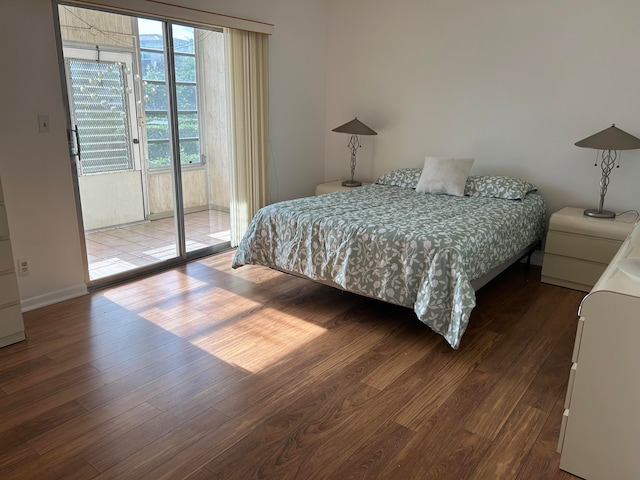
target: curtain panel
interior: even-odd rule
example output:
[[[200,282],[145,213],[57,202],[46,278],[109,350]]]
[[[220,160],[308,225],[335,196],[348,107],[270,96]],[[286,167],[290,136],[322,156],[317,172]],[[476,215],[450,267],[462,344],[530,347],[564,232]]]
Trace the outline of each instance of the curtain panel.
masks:
[[[268,203],[268,154],[269,150],[268,113],[268,35],[254,32],[229,28],[224,29],[229,91],[231,134],[230,200],[231,246],[237,246],[256,212]]]

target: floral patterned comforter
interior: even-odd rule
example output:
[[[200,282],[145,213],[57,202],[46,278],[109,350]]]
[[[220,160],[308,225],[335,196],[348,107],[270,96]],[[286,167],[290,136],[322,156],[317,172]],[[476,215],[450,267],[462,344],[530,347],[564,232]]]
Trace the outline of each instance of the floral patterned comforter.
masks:
[[[545,202],[539,194],[529,193],[522,201],[479,197],[418,194],[412,189],[374,184],[351,190],[281,202],[262,208],[253,219],[233,258],[233,268],[248,264],[264,265],[303,275],[312,279],[332,282],[349,291],[414,309],[419,320],[444,337],[453,348],[457,348],[468,323],[470,314],[475,305],[475,293],[470,281],[481,276],[542,237],[545,227]]]

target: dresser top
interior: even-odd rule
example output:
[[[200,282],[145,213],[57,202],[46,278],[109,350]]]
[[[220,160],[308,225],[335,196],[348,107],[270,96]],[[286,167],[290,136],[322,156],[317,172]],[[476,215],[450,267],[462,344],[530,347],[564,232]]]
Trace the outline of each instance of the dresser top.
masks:
[[[624,241],[631,231],[638,218],[634,213],[628,213],[616,216],[614,219],[592,218],[584,215],[584,208],[566,207],[552,214],[549,224],[550,230],[604,238],[621,241]]]

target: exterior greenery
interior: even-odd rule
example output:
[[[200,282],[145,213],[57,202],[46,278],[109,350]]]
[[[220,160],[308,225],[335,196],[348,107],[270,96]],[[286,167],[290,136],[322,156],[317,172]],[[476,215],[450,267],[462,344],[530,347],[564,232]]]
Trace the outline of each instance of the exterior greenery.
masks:
[[[167,167],[171,165],[170,136],[166,79],[164,55],[164,43],[161,35],[140,35],[143,89],[142,96],[146,120],[149,168]],[[178,116],[178,132],[180,147],[180,164],[201,164],[200,152],[196,76],[196,60],[193,40],[183,40],[174,38],[174,49],[175,79]]]

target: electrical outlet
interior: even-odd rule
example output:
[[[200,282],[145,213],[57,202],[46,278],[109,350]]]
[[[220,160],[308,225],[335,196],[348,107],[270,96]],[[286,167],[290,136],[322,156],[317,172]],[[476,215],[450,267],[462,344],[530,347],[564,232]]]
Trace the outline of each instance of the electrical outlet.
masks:
[[[28,258],[17,259],[18,269],[18,274],[21,276],[25,276],[30,275],[30,259]]]

